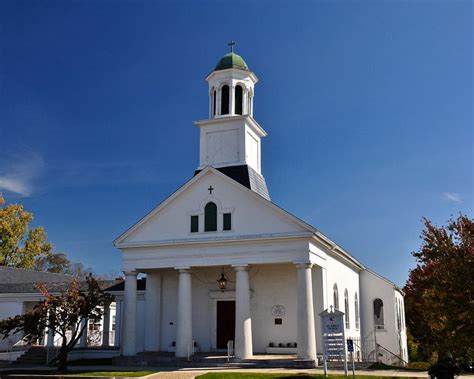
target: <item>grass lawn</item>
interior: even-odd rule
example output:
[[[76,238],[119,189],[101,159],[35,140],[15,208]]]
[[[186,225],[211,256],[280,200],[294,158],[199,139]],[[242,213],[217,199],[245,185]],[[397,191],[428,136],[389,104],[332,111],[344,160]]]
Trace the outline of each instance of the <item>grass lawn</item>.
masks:
[[[324,375],[293,374],[277,373],[254,373],[232,372],[226,372],[228,373],[220,372],[214,373],[209,373],[196,377],[202,379],[267,379],[274,378],[297,379],[304,379],[308,378],[321,379],[325,379]],[[410,379],[413,377],[368,376],[369,375],[356,375],[356,379]],[[344,379],[351,378],[352,374],[347,377],[342,375],[329,375],[329,379]]]
[[[97,371],[93,372],[84,372],[64,375],[67,376],[72,376],[70,377],[79,376],[91,376],[114,377],[141,377],[156,373],[156,371],[114,371],[116,372],[110,371]]]
[[[83,371],[63,373],[59,373],[55,371],[37,370],[13,370],[9,371],[4,371],[0,372],[0,379],[4,375],[20,375],[25,376],[29,374],[34,375],[38,375],[68,377],[85,377],[89,376],[100,377],[141,377],[156,373],[158,371]]]
[[[372,364],[369,368],[371,369],[382,370],[398,370],[402,369],[407,371],[411,371],[418,372],[427,371],[431,365],[430,363],[426,362],[410,362],[407,367],[403,367],[387,365],[382,363],[376,363]]]

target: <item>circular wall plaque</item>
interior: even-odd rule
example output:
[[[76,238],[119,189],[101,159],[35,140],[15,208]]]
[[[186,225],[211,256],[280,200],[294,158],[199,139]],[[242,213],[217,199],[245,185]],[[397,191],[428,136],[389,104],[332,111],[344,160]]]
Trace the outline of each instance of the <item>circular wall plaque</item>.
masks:
[[[272,306],[272,315],[277,316],[281,316],[285,315],[285,307],[282,305],[276,305]]]

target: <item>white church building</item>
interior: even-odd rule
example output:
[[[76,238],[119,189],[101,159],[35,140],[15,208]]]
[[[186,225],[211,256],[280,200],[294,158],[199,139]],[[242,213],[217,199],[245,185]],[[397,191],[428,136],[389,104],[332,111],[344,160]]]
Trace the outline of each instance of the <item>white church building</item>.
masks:
[[[236,358],[249,359],[258,354],[293,354],[295,359],[315,361],[323,350],[319,313],[332,307],[345,313],[345,336],[355,339],[356,357],[389,362],[394,357],[407,362],[407,352],[403,292],[393,283],[368,269],[352,255],[317,229],[272,202],[262,170],[261,159],[261,142],[267,133],[253,117],[255,86],[259,80],[240,56],[231,51],[219,60],[215,68],[206,78],[209,86],[209,118],[193,122],[200,131],[200,147],[199,164],[193,177],[114,241],[114,245],[121,251],[125,281],[124,291],[116,294],[117,310],[117,326],[120,332],[120,347],[122,356],[134,356],[142,352],[174,352],[176,357],[187,357],[191,351],[208,352],[227,352],[229,341],[233,344]],[[137,289],[138,275],[146,275],[146,288]]]

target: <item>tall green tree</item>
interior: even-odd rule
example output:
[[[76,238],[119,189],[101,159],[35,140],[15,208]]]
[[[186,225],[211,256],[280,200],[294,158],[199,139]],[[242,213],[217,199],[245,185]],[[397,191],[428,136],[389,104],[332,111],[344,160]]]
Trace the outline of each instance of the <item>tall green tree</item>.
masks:
[[[425,227],[420,236],[422,243],[418,251],[412,253],[417,262],[417,267],[410,272],[405,288],[406,319],[410,332],[415,340],[419,343],[418,352],[428,357],[435,352],[441,358],[450,352],[456,359],[471,356],[474,352],[474,221],[461,213],[457,219],[450,219],[446,226],[437,227],[427,219],[423,220]]]
[[[69,353],[76,345],[84,331],[86,323],[81,321],[88,320],[97,324],[103,316],[103,307],[114,299],[112,295],[105,293],[100,287],[99,283],[91,276],[87,276],[85,284],[85,289],[81,290],[81,283],[76,280],[69,283],[68,287],[58,295],[52,295],[45,284],[37,287],[44,297],[33,309],[24,314],[9,318],[0,321],[0,334],[4,339],[16,333],[22,333],[29,342],[43,336],[46,328],[53,330],[55,335],[62,337],[58,355],[51,361],[57,363],[59,371],[65,371],[67,367],[67,358]]]
[[[68,274],[72,274],[71,263],[65,254],[61,253],[51,253],[46,255],[42,255],[36,258],[35,263],[34,269],[40,271],[45,271],[55,273]]]

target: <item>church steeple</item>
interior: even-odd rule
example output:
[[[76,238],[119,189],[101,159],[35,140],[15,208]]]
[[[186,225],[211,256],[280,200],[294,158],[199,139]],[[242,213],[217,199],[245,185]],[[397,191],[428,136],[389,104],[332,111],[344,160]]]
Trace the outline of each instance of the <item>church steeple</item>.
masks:
[[[231,51],[220,59],[214,69],[206,78],[209,87],[209,119],[194,122],[200,129],[200,159],[198,171],[209,165],[214,167],[225,173],[229,172],[246,171],[245,178],[246,186],[255,191],[256,185],[252,186],[252,182],[258,182],[259,192],[262,196],[269,198],[264,178],[261,173],[261,137],[266,136],[266,131],[253,119],[253,105],[254,87],[258,80],[256,76],[250,69],[242,57],[234,52],[235,42],[231,41],[229,44]]]
[[[233,51],[235,42],[230,42],[231,51],[219,60],[214,70],[206,79],[208,81],[210,94],[209,111],[209,118],[233,115],[253,115],[253,103],[254,85],[257,83],[258,79],[254,73],[250,71],[244,59]]]

